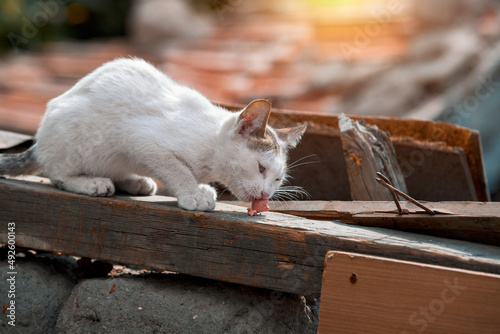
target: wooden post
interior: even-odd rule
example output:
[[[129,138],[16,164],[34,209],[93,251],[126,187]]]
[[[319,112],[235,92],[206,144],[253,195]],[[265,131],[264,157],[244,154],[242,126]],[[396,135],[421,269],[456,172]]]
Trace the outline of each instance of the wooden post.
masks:
[[[392,197],[389,191],[385,189],[375,181],[377,171],[388,177],[393,186],[406,193],[407,189],[401,170],[398,164],[396,154],[388,133],[382,131],[376,126],[370,126],[361,121],[355,122],[343,114],[339,115],[339,126],[351,193],[352,200],[367,201],[393,201]]]

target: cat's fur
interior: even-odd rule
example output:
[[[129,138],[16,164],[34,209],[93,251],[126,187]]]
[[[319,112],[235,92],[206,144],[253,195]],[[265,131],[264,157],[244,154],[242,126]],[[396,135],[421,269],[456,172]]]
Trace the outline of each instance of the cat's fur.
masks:
[[[215,208],[216,192],[207,182],[221,182],[239,199],[247,201],[271,197],[282,183],[286,173],[287,150],[297,144],[305,130],[305,126],[276,130],[267,125],[271,107],[267,100],[255,100],[239,113],[233,113],[214,105],[197,91],[178,84],[144,60],[122,58],[107,63],[83,78],[68,91],[50,101],[36,136],[36,144],[27,151],[20,154],[0,155],[0,175],[17,175],[40,172],[49,177],[55,186],[72,192],[94,196],[109,196],[115,192],[115,186],[132,194],[151,195],[156,193],[156,184],[151,178],[159,179],[173,196],[177,197],[179,206],[189,210],[211,210]]]

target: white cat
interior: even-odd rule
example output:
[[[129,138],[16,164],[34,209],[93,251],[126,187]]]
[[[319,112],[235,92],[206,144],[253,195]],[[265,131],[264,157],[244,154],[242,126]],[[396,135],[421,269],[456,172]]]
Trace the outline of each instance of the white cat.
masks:
[[[180,207],[189,210],[214,210],[217,192],[207,182],[221,182],[240,200],[251,201],[271,197],[280,186],[286,175],[287,150],[297,145],[307,126],[283,129],[272,129],[267,123],[272,108],[267,100],[255,100],[239,113],[233,113],[214,105],[197,91],[178,84],[144,60],[122,58],[106,63],[82,79],[66,92],[50,101],[36,136],[36,144],[24,153],[0,155],[0,175],[17,175],[43,172],[56,187],[72,192],[94,196],[109,196],[115,192],[115,187],[135,195],[154,195],[157,187],[152,178],[160,180],[177,200]]]

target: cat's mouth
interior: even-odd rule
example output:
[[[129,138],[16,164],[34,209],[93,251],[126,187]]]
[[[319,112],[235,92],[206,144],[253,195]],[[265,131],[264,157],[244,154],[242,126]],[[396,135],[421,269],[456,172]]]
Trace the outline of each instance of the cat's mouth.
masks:
[[[256,197],[252,196],[249,192],[244,189],[243,190],[243,198],[240,198],[240,200],[248,201],[253,202],[257,200],[268,200],[269,198],[270,197],[266,194],[265,196],[260,195],[262,196]],[[238,195],[237,197],[239,197]]]

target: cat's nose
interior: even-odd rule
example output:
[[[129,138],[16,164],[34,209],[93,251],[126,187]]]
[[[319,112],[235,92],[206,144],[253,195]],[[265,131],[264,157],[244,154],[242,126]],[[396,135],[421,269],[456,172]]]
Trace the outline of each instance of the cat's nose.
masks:
[[[264,192],[262,192],[261,195],[261,199],[268,199],[269,198],[269,194],[268,194]]]

